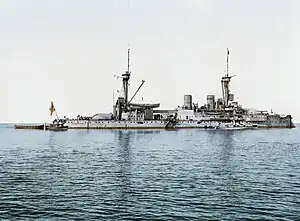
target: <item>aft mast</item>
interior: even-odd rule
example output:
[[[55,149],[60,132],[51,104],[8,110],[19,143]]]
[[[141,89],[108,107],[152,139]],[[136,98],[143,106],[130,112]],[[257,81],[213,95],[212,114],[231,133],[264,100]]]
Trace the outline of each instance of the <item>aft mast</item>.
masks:
[[[227,47],[227,66],[226,75],[228,78],[229,74],[229,51]]]

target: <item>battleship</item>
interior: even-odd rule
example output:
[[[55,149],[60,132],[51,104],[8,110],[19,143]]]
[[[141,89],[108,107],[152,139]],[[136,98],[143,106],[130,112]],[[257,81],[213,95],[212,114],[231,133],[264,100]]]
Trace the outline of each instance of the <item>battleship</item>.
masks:
[[[66,117],[62,120],[69,129],[168,129],[187,128],[220,129],[240,129],[275,128],[295,128],[291,115],[282,115],[271,112],[244,108],[234,99],[234,95],[230,90],[230,81],[235,76],[230,76],[229,71],[229,51],[227,48],[226,61],[226,73],[221,79],[222,97],[218,98],[211,94],[207,95],[207,102],[201,106],[193,102],[190,94],[184,95],[183,105],[170,110],[165,110],[159,109],[161,103],[134,103],[133,100],[145,82],[144,79],[131,98],[129,100],[129,82],[131,77],[130,64],[130,49],[127,50],[127,70],[119,77],[122,81],[122,93],[118,97],[114,103],[111,113],[97,113],[92,116],[83,116],[79,115],[75,118],[70,118]]]

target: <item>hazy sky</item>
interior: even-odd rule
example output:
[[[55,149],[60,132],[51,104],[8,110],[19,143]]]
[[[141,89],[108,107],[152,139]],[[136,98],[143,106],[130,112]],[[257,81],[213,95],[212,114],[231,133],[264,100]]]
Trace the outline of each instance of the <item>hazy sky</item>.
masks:
[[[183,94],[192,94],[194,103],[204,104],[207,94],[221,95],[221,87],[220,78],[225,74],[226,60],[226,47],[230,49],[230,73],[237,75],[232,80],[231,89],[240,103],[245,107],[263,109],[292,114],[295,122],[300,121],[300,101],[299,97],[300,87],[300,1],[294,0],[165,0],[58,0],[1,0],[0,5],[0,55],[1,91],[0,95],[1,107],[0,122],[24,122],[49,121],[53,119],[49,114],[49,107],[52,100],[60,116],[92,115],[98,112],[111,112],[113,91],[121,88],[120,80],[113,78],[114,74],[121,74],[126,70],[127,48],[129,44],[132,51],[130,94],[133,94],[143,79],[146,81],[136,98],[137,103],[142,98],[150,102],[161,102],[161,108],[173,108],[183,104]]]

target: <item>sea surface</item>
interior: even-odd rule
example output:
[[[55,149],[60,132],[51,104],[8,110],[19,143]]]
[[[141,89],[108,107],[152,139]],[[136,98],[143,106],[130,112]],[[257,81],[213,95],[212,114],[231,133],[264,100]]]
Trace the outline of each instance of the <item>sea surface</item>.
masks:
[[[12,125],[2,124],[0,128],[0,220],[300,220],[300,129],[270,129],[235,131],[216,130],[184,129],[170,131],[156,130],[72,130],[61,132],[30,130],[15,130]]]

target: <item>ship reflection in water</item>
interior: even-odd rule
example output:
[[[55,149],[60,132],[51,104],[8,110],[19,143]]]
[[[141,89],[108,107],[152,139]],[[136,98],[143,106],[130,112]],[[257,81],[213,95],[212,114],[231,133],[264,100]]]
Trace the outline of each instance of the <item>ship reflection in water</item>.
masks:
[[[137,190],[135,183],[138,178],[138,167],[133,163],[136,163],[134,158],[136,154],[136,144],[137,146],[142,139],[143,141],[143,145],[146,145],[152,140],[147,138],[147,135],[153,136],[162,132],[159,130],[111,130],[114,134],[117,145],[116,156],[117,158],[116,181],[119,185],[118,187],[120,191],[120,198],[118,202],[120,203],[120,207],[126,208],[136,198]]]
[[[118,167],[117,168],[116,175],[117,183],[119,183],[120,195],[120,201],[123,202],[129,200],[132,186],[131,183],[132,176],[131,172],[132,160],[132,145],[136,135],[133,131],[126,131],[118,130],[120,131],[115,131],[115,135],[117,140],[117,151],[116,155],[117,159],[117,163]]]

